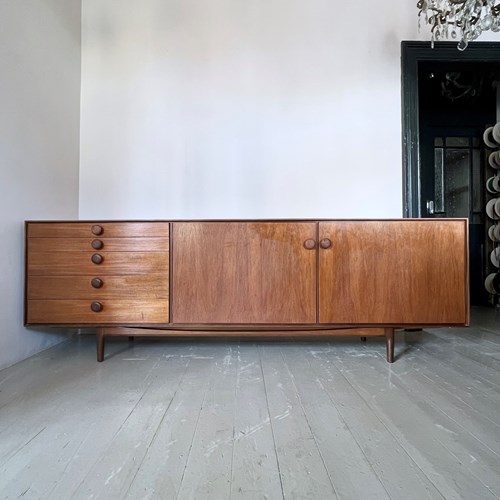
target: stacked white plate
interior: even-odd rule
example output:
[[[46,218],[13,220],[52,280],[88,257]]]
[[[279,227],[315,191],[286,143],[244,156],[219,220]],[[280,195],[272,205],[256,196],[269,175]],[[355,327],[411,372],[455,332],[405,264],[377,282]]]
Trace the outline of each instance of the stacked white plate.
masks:
[[[485,282],[485,287],[487,291],[491,294],[496,294],[500,293],[500,273],[491,273],[486,277]]]
[[[500,122],[498,122],[493,126],[489,127],[485,130],[483,135],[483,139],[486,145],[490,148],[500,148]]]
[[[492,225],[488,230],[488,235],[492,242],[500,242],[500,225]]]
[[[486,183],[486,188],[489,193],[496,195],[500,194],[500,175],[496,175],[489,178],[488,179]]]
[[[490,200],[489,200],[486,206],[486,212],[489,218],[493,220],[499,220],[500,218],[500,198],[494,198]]]
[[[493,126],[489,127],[484,131],[483,138],[485,145],[489,148],[494,150],[488,155],[488,164],[494,170],[494,175],[488,178],[486,182],[486,191],[495,197],[487,201],[486,208],[487,216],[495,223],[488,230],[488,235],[491,241],[495,244],[495,248],[490,252],[490,261],[493,266],[500,269],[500,221],[500,203],[500,121]],[[496,272],[488,275],[485,281],[485,287],[490,294],[500,294],[500,272]]]

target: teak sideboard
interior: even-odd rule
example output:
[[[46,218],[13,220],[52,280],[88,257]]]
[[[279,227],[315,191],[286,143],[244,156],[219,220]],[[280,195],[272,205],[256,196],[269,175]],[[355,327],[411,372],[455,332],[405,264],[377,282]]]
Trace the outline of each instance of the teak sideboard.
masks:
[[[109,335],[231,335],[327,335],[386,336],[388,362],[394,361],[394,330],[432,326],[467,326],[469,321],[468,278],[468,223],[466,219],[400,219],[396,220],[291,220],[161,221],[26,221],[25,324],[97,328],[97,361],[104,360],[104,338]]]

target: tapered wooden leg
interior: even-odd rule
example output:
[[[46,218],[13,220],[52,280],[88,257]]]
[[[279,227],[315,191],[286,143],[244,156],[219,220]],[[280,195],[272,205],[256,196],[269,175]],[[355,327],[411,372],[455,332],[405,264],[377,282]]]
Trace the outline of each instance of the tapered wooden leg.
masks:
[[[387,360],[390,364],[394,362],[394,328],[386,328],[385,330],[386,344],[387,356]]]
[[[104,337],[105,337],[103,328],[98,328],[96,332],[96,339],[97,361],[101,363],[104,359],[104,345],[105,340]]]
[[[362,342],[366,342],[367,341],[367,337],[360,337],[360,338]]]

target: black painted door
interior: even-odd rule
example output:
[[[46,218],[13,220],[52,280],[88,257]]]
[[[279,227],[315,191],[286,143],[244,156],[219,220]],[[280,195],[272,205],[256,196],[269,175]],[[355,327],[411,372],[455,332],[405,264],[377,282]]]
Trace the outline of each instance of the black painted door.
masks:
[[[419,92],[420,186],[419,209],[422,217],[469,217],[470,257],[470,289],[471,303],[476,305],[487,304],[488,297],[483,284],[486,275],[489,271],[487,230],[485,209],[486,197],[485,185],[488,174],[487,151],[482,138],[485,128],[495,122],[496,110],[496,93],[492,85],[494,73],[489,65],[477,63],[442,63],[430,62],[421,65],[419,72]]]

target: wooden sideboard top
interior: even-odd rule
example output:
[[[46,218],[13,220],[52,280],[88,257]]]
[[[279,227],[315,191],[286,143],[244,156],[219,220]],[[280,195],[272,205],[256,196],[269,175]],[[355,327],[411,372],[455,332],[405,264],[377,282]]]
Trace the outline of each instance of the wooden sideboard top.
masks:
[[[86,219],[56,219],[52,220],[46,219],[29,219],[25,221],[26,224],[33,223],[97,223],[101,222],[106,223],[130,223],[135,222],[139,223],[154,222],[164,223],[173,222],[230,222],[268,222],[272,223],[287,222],[303,222],[350,221],[354,222],[371,221],[426,221],[447,220],[468,221],[468,218],[399,218],[395,217],[383,218],[350,218],[323,217],[319,218],[228,218],[198,219],[194,218],[180,219]]]

